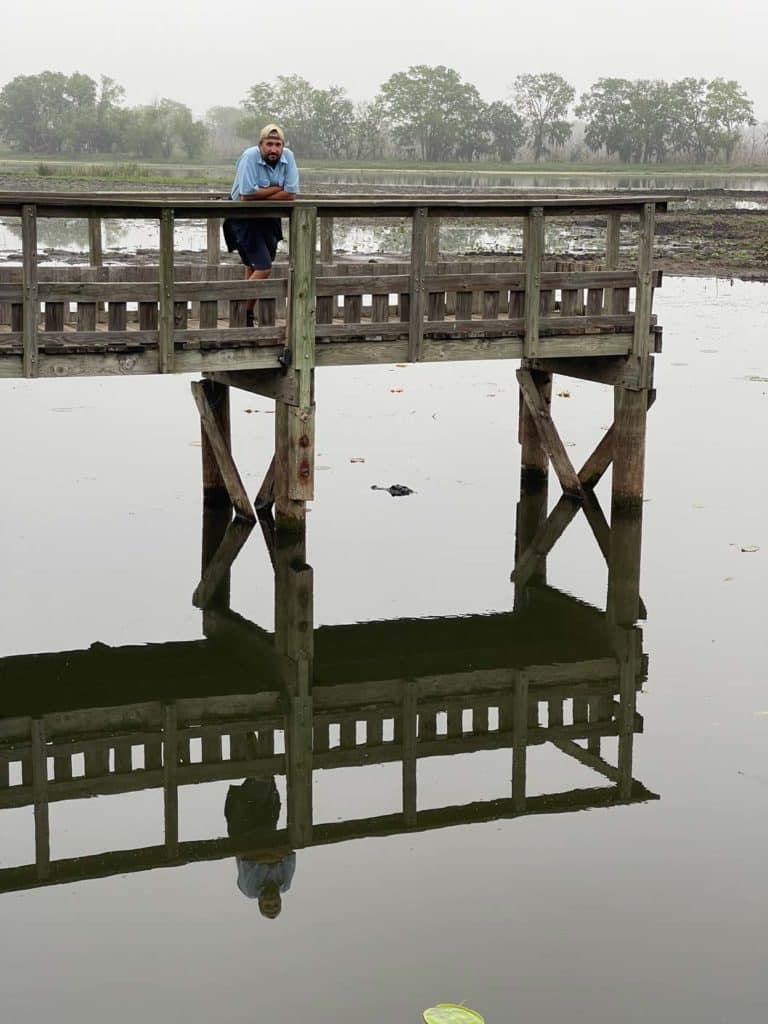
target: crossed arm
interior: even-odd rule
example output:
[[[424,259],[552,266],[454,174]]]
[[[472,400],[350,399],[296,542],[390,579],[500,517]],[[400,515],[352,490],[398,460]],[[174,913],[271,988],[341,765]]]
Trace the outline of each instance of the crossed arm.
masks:
[[[246,194],[241,194],[240,199],[243,201],[266,200],[291,201],[295,199],[295,193],[284,191],[280,186],[270,186],[260,188],[254,192]]]

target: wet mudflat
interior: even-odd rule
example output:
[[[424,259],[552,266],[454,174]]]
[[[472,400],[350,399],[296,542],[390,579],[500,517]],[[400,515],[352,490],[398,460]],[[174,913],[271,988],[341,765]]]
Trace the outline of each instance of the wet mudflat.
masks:
[[[676,278],[665,281],[655,305],[666,333],[656,375],[658,399],[650,415],[641,589],[648,620],[639,624],[649,669],[636,703],[644,728],[633,737],[632,777],[647,789],[647,799],[535,814],[295,848],[295,870],[278,918],[270,921],[239,888],[235,855],[142,872],[126,860],[114,875],[0,893],[4,943],[0,974],[9,1022],[176,1019],[188,1022],[419,1020],[421,1009],[442,1000],[469,1003],[492,1021],[751,1023],[764,1019],[768,745],[764,595],[768,575],[763,442],[768,414],[767,285]],[[435,635],[442,675],[515,664],[515,651],[488,624],[512,613],[518,465],[515,364],[480,363],[318,371],[318,495],[309,518],[305,560],[312,566],[316,661],[339,673],[349,634],[332,628],[377,620],[444,619],[445,625],[420,625],[416,644],[403,627],[394,650],[371,632],[342,665],[397,666],[401,678],[424,678],[426,640]],[[139,380],[2,382],[5,488],[0,517],[3,557],[0,657],[145,644],[177,645],[203,641],[203,617],[190,600],[200,575],[199,454],[196,416],[185,378]],[[582,516],[565,533],[547,560],[551,605],[536,622],[537,665],[600,654],[607,569]],[[51,860],[163,845],[163,791],[157,788],[50,804]],[[319,835],[340,823],[397,813],[404,797],[400,761],[314,771],[312,820]],[[510,798],[514,757],[509,746],[419,760],[417,812]],[[610,392],[596,385],[556,379],[556,416],[575,462],[587,454],[610,418]],[[267,632],[275,628],[273,570],[261,536],[254,530],[233,566],[230,605]],[[549,743],[529,747],[524,795],[531,807],[546,794],[582,792],[610,782]],[[253,494],[271,451],[271,402],[233,394],[235,448]],[[179,788],[180,844],[226,836],[227,780]],[[74,708],[67,666],[28,674],[24,691],[1,685],[18,663],[0,662],[0,709],[5,717],[33,704]],[[146,669],[125,673],[126,656],[105,665],[78,699],[89,708],[149,700]],[[34,812],[29,806],[0,809],[0,870],[34,864]],[[224,646],[208,692],[244,694],[261,683],[262,664]],[[158,686],[165,701],[186,695],[201,662],[194,656]],[[284,777],[278,773],[279,832],[286,827],[289,801]],[[400,498],[370,488],[396,483],[416,492]],[[601,753],[615,764],[616,741],[608,738]],[[454,639],[476,622],[465,645]],[[595,651],[580,649],[594,630]]]

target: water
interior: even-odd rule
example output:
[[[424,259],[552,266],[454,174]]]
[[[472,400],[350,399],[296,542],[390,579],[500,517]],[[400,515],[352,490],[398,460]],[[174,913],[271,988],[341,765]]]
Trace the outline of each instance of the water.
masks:
[[[170,1017],[188,1022],[418,1020],[422,1009],[439,1001],[466,1001],[493,1022],[551,1020],[755,1024],[763,1019],[768,698],[763,603],[768,552],[762,448],[768,410],[768,363],[764,343],[768,285],[668,278],[655,300],[666,342],[655,375],[659,396],[649,421],[641,590],[648,621],[641,623],[649,676],[636,700],[644,731],[634,737],[632,775],[650,794],[641,803],[495,820],[296,849],[296,871],[278,919],[269,921],[237,890],[234,856],[137,873],[124,861],[115,876],[0,894],[4,942],[0,964],[5,1018],[15,1024]],[[315,664],[372,680],[419,677],[433,662],[450,674],[471,655],[475,670],[508,663],[518,643],[542,643],[549,622],[550,657],[578,659],[603,636],[607,570],[583,516],[573,520],[548,559],[548,583],[560,593],[556,609],[509,644],[495,616],[511,614],[518,467],[514,363],[331,369],[318,373],[318,478],[305,555],[314,571]],[[0,521],[4,559],[0,657],[133,645],[202,643],[203,617],[190,600],[200,574],[198,425],[186,378],[1,382],[5,485]],[[163,843],[162,789],[52,804],[51,856],[69,859]],[[403,795],[398,763],[315,771],[314,820],[320,836],[350,820],[397,813]],[[513,756],[508,748],[419,761],[418,810],[510,798]],[[599,385],[557,379],[554,415],[575,462],[586,456],[610,418],[610,393]],[[265,630],[275,628],[272,571],[262,536],[254,530],[232,568],[231,607]],[[268,461],[273,424],[268,400],[234,393],[235,449],[252,494]],[[526,797],[612,784],[548,744],[528,748]],[[178,824],[182,843],[224,836],[225,780],[181,788]],[[128,650],[91,677],[87,707],[150,699],[152,674],[130,668]],[[61,659],[50,677],[34,666],[24,688],[2,686],[5,714],[74,702]],[[32,810],[0,809],[0,868],[29,864],[34,855]],[[225,644],[206,693],[241,693],[261,670]],[[340,625],[426,617],[409,648],[407,623],[396,634],[373,632],[358,651]],[[193,653],[182,671],[159,676],[166,699],[185,693],[209,662]],[[407,483],[416,494],[396,499],[370,486]],[[278,778],[281,830],[287,821],[285,780]],[[19,666],[3,660],[0,681]],[[615,761],[615,739],[602,752]]]

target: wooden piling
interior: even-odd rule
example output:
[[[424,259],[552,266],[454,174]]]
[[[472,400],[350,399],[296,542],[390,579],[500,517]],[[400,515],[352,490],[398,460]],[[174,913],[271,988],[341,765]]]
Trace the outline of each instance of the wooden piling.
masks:
[[[614,390],[613,471],[612,494],[612,509],[639,510],[642,506],[643,497],[648,390],[633,390],[616,386]]]
[[[280,397],[276,401],[274,482],[275,522],[277,529],[303,530],[305,524],[306,502],[314,498],[314,454],[315,414],[313,398],[313,382],[315,359],[315,254],[317,223],[317,209],[307,207],[292,209],[289,257],[290,284],[287,335],[290,366],[287,372],[296,382],[296,404],[289,404]]]
[[[23,333],[23,376],[35,378],[38,374],[38,322],[39,312],[37,258],[37,227],[36,208],[31,205],[24,205],[22,209],[23,282],[23,311],[22,315]]]

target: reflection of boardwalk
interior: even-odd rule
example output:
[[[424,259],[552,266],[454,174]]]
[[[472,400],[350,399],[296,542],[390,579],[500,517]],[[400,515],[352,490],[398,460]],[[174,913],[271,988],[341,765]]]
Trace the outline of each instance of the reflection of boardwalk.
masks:
[[[632,737],[643,728],[634,702],[645,673],[640,630],[546,585],[541,577],[518,588],[515,612],[485,616],[382,622],[312,629],[312,571],[305,562],[303,541],[272,548],[276,583],[275,634],[266,632],[228,608],[228,564],[221,551],[237,551],[224,534],[224,543],[207,563],[203,617],[206,640],[116,649],[96,646],[87,651],[8,658],[0,663],[4,716],[0,721],[0,809],[34,806],[36,862],[0,871],[0,889],[10,890],[231,855],[238,851],[238,839],[178,840],[178,787],[221,779],[287,775],[287,829],[274,834],[274,843],[297,847],[529,814],[561,812],[654,798],[632,775]],[[51,861],[48,810],[50,803],[161,787],[164,794],[164,842],[153,847]],[[512,788],[508,798],[419,811],[417,769],[421,759],[509,748]],[[312,810],[312,773],[338,767],[354,768],[389,762],[402,765],[402,805],[398,813],[315,825]],[[527,797],[527,749],[546,744],[597,773],[601,786]],[[216,516],[206,519],[206,551],[216,547]],[[606,757],[605,741],[613,738],[617,757]],[[613,566],[613,593],[621,592]]]

